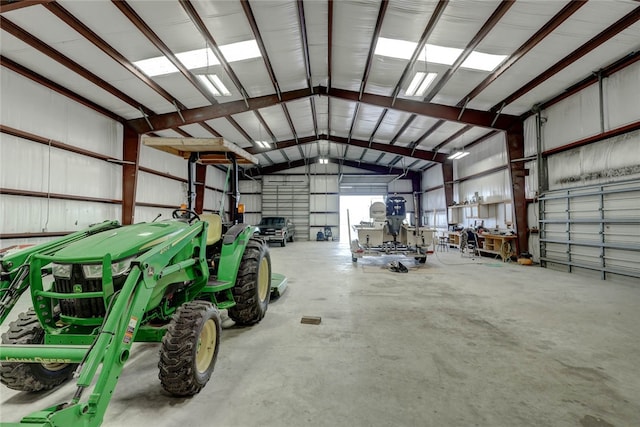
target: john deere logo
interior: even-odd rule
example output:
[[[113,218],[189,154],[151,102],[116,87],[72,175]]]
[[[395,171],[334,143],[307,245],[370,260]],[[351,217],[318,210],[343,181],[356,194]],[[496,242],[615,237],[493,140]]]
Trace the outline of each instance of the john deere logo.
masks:
[[[73,287],[73,292],[76,293],[81,293],[83,292],[82,287],[83,286],[79,284],[75,284]]]

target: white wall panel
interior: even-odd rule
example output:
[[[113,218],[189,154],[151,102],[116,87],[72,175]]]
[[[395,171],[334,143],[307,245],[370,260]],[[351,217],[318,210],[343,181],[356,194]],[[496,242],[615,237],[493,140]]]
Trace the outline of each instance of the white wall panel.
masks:
[[[223,190],[225,188],[225,184],[227,179],[227,173],[211,166],[208,166],[206,170],[206,185],[211,187],[216,188]],[[228,186],[230,189],[230,182]]]
[[[245,206],[244,222],[250,224],[258,224],[262,216],[262,196],[261,194],[262,184],[261,180],[243,180],[239,182],[240,196],[240,202],[244,204]]]
[[[426,210],[437,210],[444,209],[446,205],[444,188],[439,188],[428,192],[424,194],[423,199],[423,208]]]
[[[241,194],[250,193],[260,193],[262,186],[261,180],[241,180],[239,183],[239,189]]]
[[[41,136],[116,158],[122,158],[122,140],[123,130],[122,125],[94,111],[72,101],[68,98],[21,76],[3,67],[0,77],[2,92],[0,100],[0,121],[3,125],[15,128]]]
[[[524,155],[528,156],[537,155],[537,118],[535,115],[527,118],[524,122]]]
[[[553,155],[548,158],[549,189],[554,189],[596,184],[636,178],[640,177],[640,131],[635,131],[623,135]]]
[[[140,166],[146,167],[153,170],[186,179],[188,175],[188,164],[187,160],[175,155],[141,144],[140,157]]]
[[[4,68],[0,76],[0,123],[37,136],[117,159],[122,159],[123,130],[122,125],[55,92]],[[120,165],[37,143],[3,133],[0,137],[0,187],[21,191],[51,193],[112,200],[120,200],[122,196],[122,174]],[[0,199],[0,233],[63,232],[82,229],[93,223],[121,219],[121,208],[119,204],[22,196],[2,195]],[[24,238],[13,241],[31,244],[49,240],[49,238],[38,239]]]
[[[311,193],[337,193],[339,189],[338,175],[310,175],[310,189]]]
[[[442,164],[438,164],[435,166],[430,168],[423,173],[422,178],[422,188],[423,190],[441,185],[444,183],[442,171]]]
[[[173,205],[179,208],[181,204],[187,203],[187,183],[141,171],[139,171],[137,185],[136,202],[140,202],[165,205]]]
[[[315,233],[311,229],[316,228],[321,229],[325,226],[330,226],[332,229],[332,233],[336,235],[338,234],[339,222],[339,213],[310,213],[310,221],[311,223],[310,228],[311,233],[310,237],[312,240],[317,232],[316,230]]]
[[[228,197],[223,197],[222,193],[208,189],[205,190],[203,208],[204,206],[204,210],[213,211],[219,214],[221,207],[225,212],[229,210],[228,202],[229,204]]]
[[[310,212],[339,212],[339,195],[323,195],[312,194],[310,197]]]
[[[161,216],[155,221],[159,221],[167,219],[172,218],[172,213],[175,209],[170,209],[158,207],[136,206],[134,214],[135,223],[148,222],[153,222],[160,213]]]
[[[470,154],[459,160],[454,160],[454,179],[458,179],[477,174],[507,164],[507,158],[505,136],[504,131],[469,149]]]
[[[471,202],[476,192],[482,197],[482,202],[497,202],[505,200],[510,200],[512,197],[512,192],[508,168],[485,176],[464,181],[458,184],[458,192],[460,199],[456,200],[459,203],[466,201]]]
[[[121,199],[122,181],[121,165],[115,164],[15,137],[11,135],[2,134],[2,143],[0,147],[0,157],[2,164],[0,171],[1,186],[5,188],[74,195],[86,195],[97,198],[116,199]]]
[[[0,203],[1,233],[26,233],[82,230],[91,224],[108,220],[119,220],[121,216],[121,205],[107,203],[29,197],[8,195],[0,195]]]
[[[547,119],[543,126],[543,149],[547,150],[565,145],[570,142],[579,140],[585,137],[600,133],[599,99],[598,90],[598,85],[594,84],[554,105],[543,112],[542,116]]]
[[[529,175],[524,177],[525,179],[525,198],[529,199],[533,199],[536,197],[538,190],[538,178],[537,161],[531,161],[525,163],[525,169],[529,169]]]
[[[413,193],[412,182],[410,179],[398,179],[393,181],[388,184],[388,191],[390,194],[397,193]]]
[[[608,77],[605,81],[605,123],[607,130],[616,128],[629,123],[640,121],[640,61]]]

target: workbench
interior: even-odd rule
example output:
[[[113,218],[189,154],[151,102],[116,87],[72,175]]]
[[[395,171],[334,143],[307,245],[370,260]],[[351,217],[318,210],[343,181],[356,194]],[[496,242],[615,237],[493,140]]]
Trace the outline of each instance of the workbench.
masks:
[[[479,251],[482,252],[499,255],[504,262],[508,261],[515,252],[515,245],[510,242],[517,240],[517,235],[497,235],[484,233],[477,236],[480,244]]]

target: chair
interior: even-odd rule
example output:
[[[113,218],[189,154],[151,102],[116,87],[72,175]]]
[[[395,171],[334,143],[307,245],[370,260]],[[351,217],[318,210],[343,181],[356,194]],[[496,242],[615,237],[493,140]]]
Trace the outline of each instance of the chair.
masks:
[[[478,239],[476,234],[474,230],[468,228],[461,231],[460,242],[460,248],[461,256],[465,257],[465,254],[470,257],[480,256]]]
[[[449,240],[448,235],[441,235],[443,236],[438,236],[438,244],[436,250],[444,251],[448,251],[449,249]]]
[[[220,240],[222,236],[222,221],[220,216],[216,214],[200,214],[199,216],[201,221],[206,221],[209,225],[207,231],[207,237],[206,242],[207,246],[211,246]]]

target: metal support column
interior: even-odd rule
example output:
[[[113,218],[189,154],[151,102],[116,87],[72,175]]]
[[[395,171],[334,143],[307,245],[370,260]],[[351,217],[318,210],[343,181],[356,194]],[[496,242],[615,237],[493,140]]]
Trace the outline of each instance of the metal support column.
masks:
[[[121,223],[124,225],[133,224],[134,222],[136,193],[138,172],[140,147],[141,135],[128,126],[124,126],[123,145],[122,185],[122,212]]]
[[[197,164],[196,165],[195,200],[195,211],[198,213],[203,213],[204,205],[204,199],[206,188],[206,179],[207,165]]]
[[[525,179],[526,171],[524,166],[524,162],[512,162],[513,159],[520,159],[524,157],[524,128],[522,122],[518,122],[512,126],[507,130],[506,139],[509,170],[511,177],[513,192],[513,197],[517,237],[517,254],[528,250],[527,221],[527,208],[525,194]]]

